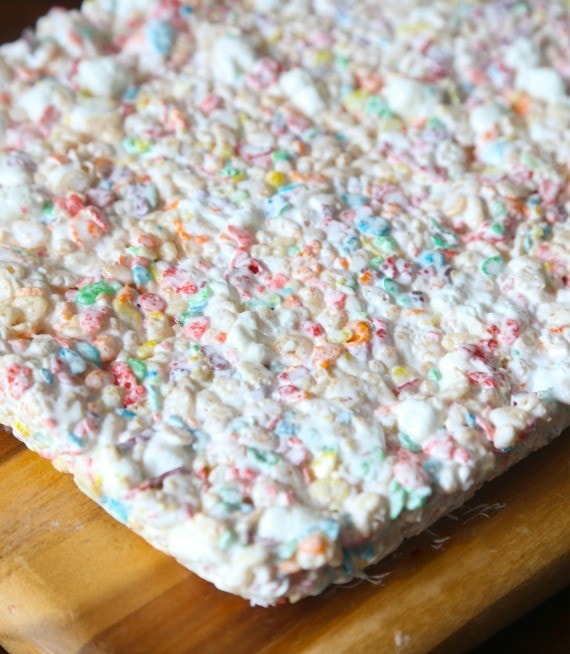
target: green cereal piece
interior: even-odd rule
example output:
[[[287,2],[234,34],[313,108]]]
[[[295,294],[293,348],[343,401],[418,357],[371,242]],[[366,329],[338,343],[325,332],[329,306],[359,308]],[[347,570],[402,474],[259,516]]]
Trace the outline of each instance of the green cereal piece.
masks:
[[[127,363],[138,380],[140,381],[144,380],[147,375],[148,370],[146,364],[142,361],[138,359],[134,358],[128,358]]]
[[[389,488],[390,518],[392,520],[396,520],[403,510],[406,504],[407,494],[404,488],[394,479],[390,484]]]
[[[402,288],[398,283],[393,280],[388,278],[384,278],[382,284],[384,289],[389,293],[394,296],[398,295],[402,292]]]
[[[98,281],[87,285],[78,290],[75,299],[76,303],[83,306],[88,306],[94,304],[99,296],[100,294],[108,295],[112,295],[115,293],[115,289],[102,279]]]
[[[489,277],[495,277],[499,275],[503,270],[505,266],[504,259],[500,256],[495,256],[487,258],[483,261],[481,265],[481,269],[484,274]]]
[[[235,533],[231,530],[225,530],[219,538],[218,543],[219,547],[224,550],[229,548],[233,544],[237,541],[237,537]]]
[[[408,498],[406,504],[406,508],[409,510],[414,510],[419,508],[423,506],[431,494],[431,488],[428,486],[422,486],[422,487],[408,491]]]
[[[385,252],[394,252],[398,250],[398,246],[395,240],[392,236],[386,235],[384,236],[380,236],[375,239],[375,244]]]
[[[273,163],[275,163],[279,161],[290,161],[292,158],[291,154],[288,151],[284,150],[277,150],[273,152],[272,151],[271,158]]]
[[[375,270],[379,270],[382,265],[383,264],[385,259],[380,256],[378,256],[371,259],[368,264],[369,267]]]
[[[281,459],[281,457],[273,452],[272,451],[259,449],[260,448],[248,447],[248,453],[249,457],[257,463],[263,465],[267,465],[271,467],[277,464]]]
[[[402,432],[398,432],[398,437],[400,444],[406,449],[414,453],[418,453],[422,450],[417,444],[412,441],[408,435]]]

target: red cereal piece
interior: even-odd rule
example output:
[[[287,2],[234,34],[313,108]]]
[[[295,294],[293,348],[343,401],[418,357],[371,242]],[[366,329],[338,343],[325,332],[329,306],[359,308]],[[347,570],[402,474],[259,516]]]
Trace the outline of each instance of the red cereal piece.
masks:
[[[33,371],[29,367],[16,364],[12,364],[6,367],[6,379],[10,395],[16,399],[21,398],[25,391],[31,387],[33,383]]]
[[[124,362],[115,362],[110,366],[110,371],[114,379],[115,384],[127,391],[123,401],[124,407],[129,406],[135,403],[146,395],[146,388],[138,383],[136,377],[128,365]]]

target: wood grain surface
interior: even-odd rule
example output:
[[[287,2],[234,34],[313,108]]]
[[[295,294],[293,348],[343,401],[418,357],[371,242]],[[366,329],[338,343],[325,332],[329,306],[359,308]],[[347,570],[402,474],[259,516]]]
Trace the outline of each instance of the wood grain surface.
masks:
[[[184,654],[189,652],[224,653],[411,652],[460,652],[468,650],[570,583],[570,433],[565,435],[480,491],[465,507],[435,525],[429,533],[410,540],[393,556],[370,571],[370,578],[345,587],[331,588],[319,597],[267,609],[251,606],[242,599],[220,592],[154,549],[111,518],[78,491],[71,480],[2,431],[0,441],[0,643],[12,654],[81,652],[85,654],[129,653]]]

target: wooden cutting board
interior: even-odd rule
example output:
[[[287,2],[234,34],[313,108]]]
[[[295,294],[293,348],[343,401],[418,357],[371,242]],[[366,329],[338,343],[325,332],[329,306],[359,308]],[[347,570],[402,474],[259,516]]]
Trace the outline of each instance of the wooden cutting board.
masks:
[[[370,571],[370,580],[328,590],[322,596],[268,609],[252,607],[245,601],[221,592],[155,550],[110,517],[78,491],[70,479],[27,450],[5,431],[0,433],[0,643],[11,653],[153,654],[287,652],[462,652],[477,644],[570,582],[570,432],[487,486],[451,518],[443,519],[428,533],[408,541],[396,554]]]

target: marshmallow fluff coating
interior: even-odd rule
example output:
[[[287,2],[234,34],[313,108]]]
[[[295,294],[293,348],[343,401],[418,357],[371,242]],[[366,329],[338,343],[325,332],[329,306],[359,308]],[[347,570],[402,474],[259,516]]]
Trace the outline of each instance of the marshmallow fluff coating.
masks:
[[[319,593],[331,583],[347,581],[470,496],[480,485],[558,435],[570,422],[570,362],[569,95],[570,10],[565,2],[339,1],[87,0],[80,11],[51,10],[25,38],[0,48],[0,417],[26,445],[73,475],[80,488],[120,521],[218,587],[265,605]]]

